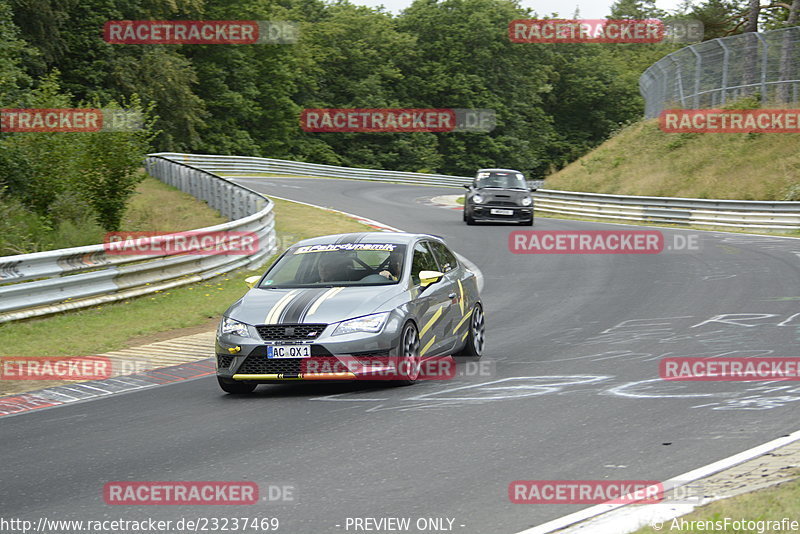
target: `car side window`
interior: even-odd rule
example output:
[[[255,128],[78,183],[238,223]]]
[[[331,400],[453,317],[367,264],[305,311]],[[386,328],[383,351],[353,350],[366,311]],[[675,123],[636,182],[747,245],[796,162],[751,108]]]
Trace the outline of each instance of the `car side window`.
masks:
[[[414,247],[413,253],[411,279],[414,285],[420,285],[420,278],[419,273],[424,270],[433,271],[437,271],[438,269],[437,263],[426,242],[418,242]]]
[[[441,272],[446,273],[454,269],[458,266],[458,261],[452,252],[442,243],[433,241],[435,242],[431,242],[431,247],[439,264]]]

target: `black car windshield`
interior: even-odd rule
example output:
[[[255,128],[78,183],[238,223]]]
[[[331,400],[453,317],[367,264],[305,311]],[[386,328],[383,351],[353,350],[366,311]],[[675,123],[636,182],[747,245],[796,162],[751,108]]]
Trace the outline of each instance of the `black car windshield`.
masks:
[[[527,189],[527,184],[522,174],[515,172],[504,172],[489,171],[485,172],[479,172],[476,178],[476,187],[481,188],[490,187],[512,189]]]
[[[297,246],[290,248],[268,271],[259,288],[289,288],[384,285],[396,284],[402,276],[406,245],[387,243],[327,243],[325,244]]]

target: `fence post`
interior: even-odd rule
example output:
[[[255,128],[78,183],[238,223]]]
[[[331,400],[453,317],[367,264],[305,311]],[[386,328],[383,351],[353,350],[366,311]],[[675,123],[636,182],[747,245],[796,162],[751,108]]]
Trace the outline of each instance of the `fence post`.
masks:
[[[723,56],[722,77],[720,87],[722,91],[721,98],[721,105],[725,106],[727,94],[728,72],[730,51],[722,39],[718,39],[718,43],[723,49]]]
[[[755,34],[763,48],[761,75],[761,96],[760,100],[762,107],[767,101],[767,73],[768,59],[769,45],[763,35],[759,33]]]
[[[700,106],[700,82],[702,74],[702,56],[694,47],[694,45],[691,45],[687,48],[694,54],[696,63],[695,68],[695,77],[694,96],[693,109],[698,109]]]

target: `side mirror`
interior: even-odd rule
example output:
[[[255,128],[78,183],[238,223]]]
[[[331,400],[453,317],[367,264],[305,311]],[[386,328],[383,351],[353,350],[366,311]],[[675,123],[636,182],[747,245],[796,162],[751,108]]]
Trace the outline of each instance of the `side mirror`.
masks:
[[[470,190],[472,186],[467,184],[463,184],[463,186],[464,188]]]
[[[538,189],[535,187],[530,187],[528,188],[530,192],[534,192]]]
[[[250,276],[252,277],[247,277],[244,281],[247,286],[251,289],[254,288],[256,283],[260,280],[261,276]]]
[[[419,272],[420,281],[420,285],[424,288],[437,282],[441,280],[444,274],[438,271],[428,271],[424,270]]]

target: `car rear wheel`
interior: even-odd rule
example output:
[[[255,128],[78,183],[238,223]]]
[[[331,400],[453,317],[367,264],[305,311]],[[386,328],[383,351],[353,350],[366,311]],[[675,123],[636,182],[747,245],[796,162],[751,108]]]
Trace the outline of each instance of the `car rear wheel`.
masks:
[[[217,376],[220,388],[227,393],[232,394],[245,394],[253,392],[257,385],[248,383],[238,382],[225,380]]]
[[[457,356],[463,356],[472,357],[477,359],[482,356],[485,342],[485,321],[481,305],[476,304],[472,312],[469,323],[469,331],[467,336],[466,343]]]
[[[416,325],[412,322],[408,322],[404,326],[399,349],[397,362],[398,374],[399,379],[394,382],[399,385],[409,385],[414,383],[419,376],[421,364],[420,346],[419,337]]]

